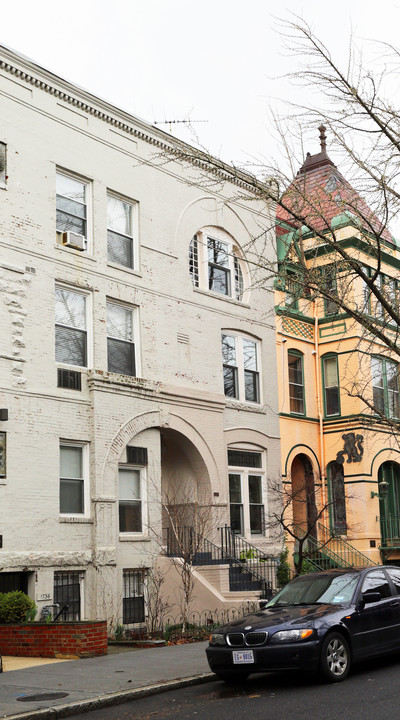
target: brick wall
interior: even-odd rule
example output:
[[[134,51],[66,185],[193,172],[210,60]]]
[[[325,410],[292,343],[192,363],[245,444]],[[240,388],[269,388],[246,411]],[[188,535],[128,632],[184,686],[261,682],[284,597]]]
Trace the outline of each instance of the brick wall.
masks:
[[[81,621],[79,622],[53,623],[37,623],[23,625],[5,624],[0,626],[0,654],[7,656],[67,658],[79,658],[92,657],[107,654],[107,621],[95,621],[91,622]]]

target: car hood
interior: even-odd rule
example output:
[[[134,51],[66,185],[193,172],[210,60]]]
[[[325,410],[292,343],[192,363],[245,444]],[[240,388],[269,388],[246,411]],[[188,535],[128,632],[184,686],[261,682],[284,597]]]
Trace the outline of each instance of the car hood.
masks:
[[[245,629],[258,630],[287,623],[295,625],[316,621],[340,609],[341,606],[329,604],[312,604],[310,605],[304,605],[267,608],[259,612],[231,622],[223,628],[224,630],[235,631],[242,631]]]

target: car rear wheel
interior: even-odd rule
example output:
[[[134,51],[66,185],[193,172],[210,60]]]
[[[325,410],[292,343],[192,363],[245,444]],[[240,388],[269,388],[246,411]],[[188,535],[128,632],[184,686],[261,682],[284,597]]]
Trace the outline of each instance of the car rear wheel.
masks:
[[[226,671],[224,672],[219,672],[215,673],[219,679],[228,683],[238,683],[246,681],[250,673],[244,672],[234,672]]]
[[[348,643],[342,634],[338,633],[330,633],[324,640],[322,645],[320,665],[321,675],[330,682],[340,682],[346,678],[350,669],[350,651]]]

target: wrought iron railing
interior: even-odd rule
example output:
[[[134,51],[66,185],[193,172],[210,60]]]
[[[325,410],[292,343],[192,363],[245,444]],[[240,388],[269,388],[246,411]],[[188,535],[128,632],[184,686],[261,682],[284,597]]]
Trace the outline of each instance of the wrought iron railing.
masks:
[[[231,587],[238,591],[261,590],[262,596],[266,598],[271,598],[278,588],[277,576],[278,562],[275,558],[270,558],[263,552],[232,532],[229,526],[219,528],[221,544],[219,546],[198,534],[193,527],[182,527],[176,530],[169,527],[166,532],[167,542],[166,552],[168,556],[182,557],[190,564],[194,566],[204,566],[216,564],[228,564],[230,568],[230,581]]]
[[[303,546],[303,557],[308,561],[315,571],[321,571],[344,566],[340,557],[333,552],[328,550],[325,545],[310,535],[305,539]],[[299,539],[303,539],[307,532],[302,528],[298,526],[293,526],[293,529]],[[299,550],[299,544],[298,540],[295,544],[295,554],[298,554]]]
[[[249,573],[262,584],[265,597],[271,597],[276,591],[278,587],[277,576],[279,562],[276,558],[272,558],[267,555],[261,550],[247,542],[244,538],[233,532],[229,526],[219,527],[221,548],[224,555],[240,563],[245,571]]]
[[[380,518],[381,532],[381,537],[382,547],[387,547],[396,548],[400,547],[400,516],[389,514],[385,516]]]
[[[341,537],[333,536],[331,531],[319,522],[318,529],[320,540],[324,545],[324,552],[334,553],[336,557],[341,559],[343,566],[348,567],[359,567],[372,566],[378,564],[362,553],[347,541]],[[396,519],[400,522],[400,517]]]

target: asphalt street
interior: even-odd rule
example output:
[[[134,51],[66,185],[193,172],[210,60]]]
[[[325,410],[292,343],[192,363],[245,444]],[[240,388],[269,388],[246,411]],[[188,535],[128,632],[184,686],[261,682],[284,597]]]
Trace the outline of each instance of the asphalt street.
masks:
[[[276,674],[254,675],[245,683],[231,687],[218,680],[203,685],[167,692],[163,694],[139,699],[129,703],[74,716],[81,720],[149,720],[160,718],[167,720],[178,717],[182,720],[193,717],[197,720],[285,720],[292,717],[296,720],[308,720],[315,718],[322,720],[373,720],[379,717],[399,718],[399,696],[400,656],[388,660],[373,661],[355,668],[345,682],[337,684],[324,684],[315,679],[293,674]]]

